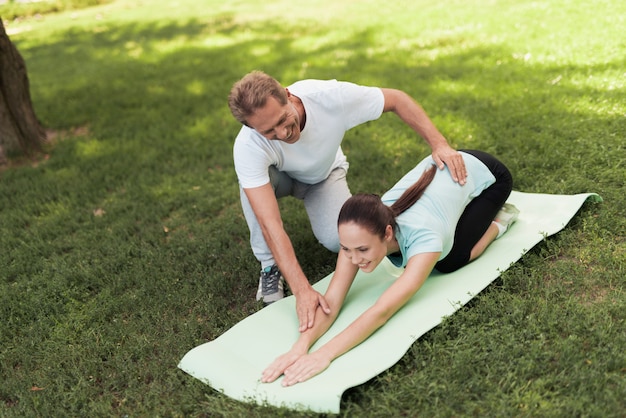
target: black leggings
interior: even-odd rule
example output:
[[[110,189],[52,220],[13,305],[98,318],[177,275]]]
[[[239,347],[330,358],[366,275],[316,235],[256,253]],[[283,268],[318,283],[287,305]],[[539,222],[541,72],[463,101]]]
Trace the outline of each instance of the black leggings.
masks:
[[[472,155],[485,164],[497,180],[467,205],[456,226],[453,245],[449,254],[436,264],[435,268],[442,273],[452,272],[468,264],[470,260],[470,254],[472,249],[485,233],[498,212],[506,201],[512,189],[512,176],[508,169],[496,158],[484,152],[475,150],[460,150]]]

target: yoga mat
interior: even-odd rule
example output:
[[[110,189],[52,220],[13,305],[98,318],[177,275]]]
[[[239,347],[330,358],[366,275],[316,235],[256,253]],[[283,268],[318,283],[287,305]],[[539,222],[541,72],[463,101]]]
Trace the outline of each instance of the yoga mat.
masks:
[[[407,351],[412,343],[462,306],[486,287],[513,263],[543,239],[563,229],[586,200],[598,202],[602,200],[597,194],[555,195],[522,193],[513,191],[508,201],[520,209],[519,218],[501,238],[497,240],[475,261],[454,273],[444,274],[433,272],[415,296],[381,328],[361,344],[332,362],[327,370],[307,381],[290,387],[281,387],[282,377],[270,384],[260,382],[261,372],[279,355],[289,350],[298,336],[298,324],[295,309],[295,298],[290,296],[264,308],[241,321],[216,339],[193,348],[180,361],[179,368],[229,397],[242,401],[286,407],[291,409],[324,413],[339,413],[341,397],[345,390],[363,383],[394,365]],[[401,274],[402,270],[385,261],[370,274],[359,272],[347,296],[339,316],[327,333],[314,345],[314,349],[342,330],[373,303],[384,290]],[[317,290],[324,294],[332,274],[313,285]]]

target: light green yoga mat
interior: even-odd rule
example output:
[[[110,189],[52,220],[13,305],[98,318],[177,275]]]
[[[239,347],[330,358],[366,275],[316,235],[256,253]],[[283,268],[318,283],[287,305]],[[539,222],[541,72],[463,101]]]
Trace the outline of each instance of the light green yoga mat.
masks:
[[[469,265],[451,274],[441,274],[434,272],[411,300],[379,330],[364,342],[334,361],[326,371],[303,383],[285,388],[280,385],[281,378],[270,384],[260,383],[259,379],[263,370],[279,355],[287,351],[298,337],[298,326],[295,310],[295,298],[288,297],[265,308],[241,321],[215,340],[195,347],[182,358],[178,367],[217,390],[232,398],[243,401],[325,413],[339,413],[342,393],[347,389],[363,383],[392,366],[406,353],[412,343],[458,309],[487,286],[520,257],[547,236],[554,234],[564,228],[586,200],[601,201],[599,196],[592,193],[573,195],[551,195],[522,193],[513,191],[508,201],[518,207],[521,212],[517,221],[503,237],[493,243],[481,257]],[[341,330],[374,302],[378,297],[399,275],[402,271],[385,261],[371,274],[358,273],[338,318],[329,331],[313,348],[323,343]],[[317,283],[314,287],[323,294],[329,283],[332,274]]]

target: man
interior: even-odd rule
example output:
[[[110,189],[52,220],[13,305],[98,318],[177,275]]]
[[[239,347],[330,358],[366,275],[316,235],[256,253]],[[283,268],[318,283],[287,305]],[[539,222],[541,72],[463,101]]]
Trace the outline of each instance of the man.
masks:
[[[455,181],[462,185],[467,177],[461,154],[453,150],[422,109],[410,96],[400,90],[365,86],[333,80],[302,80],[284,89],[276,79],[260,71],[253,71],[233,85],[228,101],[233,116],[243,125],[234,143],[234,162],[240,186],[242,208],[249,228],[252,250],[262,266],[256,299],[271,303],[284,297],[283,283],[285,279],[296,299],[296,308],[301,332],[313,326],[317,305],[329,314],[329,307],[323,296],[313,289],[298,263],[291,241],[283,227],[277,199],[289,195],[303,200],[316,238],[329,250],[338,252],[337,216],[342,205],[351,196],[346,179],[348,164],[341,145],[345,132],[355,126],[379,118],[383,112],[394,112],[430,145],[434,159],[441,170],[447,164]]]

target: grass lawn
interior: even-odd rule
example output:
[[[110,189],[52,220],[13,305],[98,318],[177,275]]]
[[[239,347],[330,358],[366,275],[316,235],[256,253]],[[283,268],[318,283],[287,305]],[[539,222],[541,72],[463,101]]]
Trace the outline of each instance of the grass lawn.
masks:
[[[286,84],[302,78],[332,78],[405,90],[419,102],[455,148],[478,148],[497,155],[512,170],[516,191],[568,194],[598,192],[605,202],[585,205],[564,231],[540,243],[475,299],[414,344],[397,365],[368,382],[346,392],[341,400],[343,416],[539,416],[622,417],[626,408],[626,242],[626,88],[625,1],[515,0],[313,1],[119,0],[100,5],[4,22],[8,32],[26,61],[36,113],[54,138],[45,158],[0,169],[0,416],[131,416],[311,416],[287,410],[233,402],[175,367],[187,350],[214,338],[261,307],[254,300],[259,268],[250,250],[231,158],[233,139],[240,128],[225,106],[230,85],[251,69],[262,69]],[[343,146],[351,164],[349,180],[352,191],[382,193],[429,151],[425,143],[392,114],[349,131]],[[280,203],[301,264],[312,282],[333,271],[335,257],[314,241],[301,202],[289,199]]]

